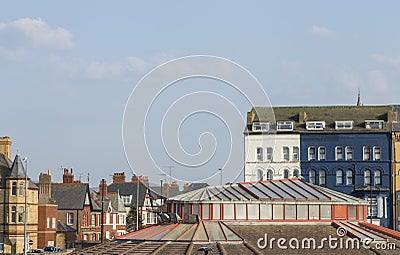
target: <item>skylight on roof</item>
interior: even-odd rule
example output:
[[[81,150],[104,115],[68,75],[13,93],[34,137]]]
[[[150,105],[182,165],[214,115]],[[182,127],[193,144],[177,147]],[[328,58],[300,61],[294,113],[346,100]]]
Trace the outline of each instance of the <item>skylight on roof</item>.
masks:
[[[384,121],[382,120],[365,120],[365,127],[368,129],[382,129],[383,127]]]
[[[280,131],[292,131],[293,129],[293,121],[277,121],[277,130]]]
[[[268,131],[269,129],[269,123],[267,122],[253,122],[252,129],[254,131]]]

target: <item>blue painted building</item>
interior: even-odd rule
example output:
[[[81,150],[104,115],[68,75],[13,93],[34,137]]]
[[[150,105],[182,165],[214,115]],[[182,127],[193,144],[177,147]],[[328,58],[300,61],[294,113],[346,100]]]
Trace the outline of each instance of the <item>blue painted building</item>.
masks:
[[[368,218],[377,224],[388,227],[391,226],[392,213],[391,180],[391,134],[388,132],[372,132],[364,131],[342,132],[326,132],[304,132],[300,133],[301,163],[302,174],[307,181],[322,186],[367,200],[369,204],[367,211]]]

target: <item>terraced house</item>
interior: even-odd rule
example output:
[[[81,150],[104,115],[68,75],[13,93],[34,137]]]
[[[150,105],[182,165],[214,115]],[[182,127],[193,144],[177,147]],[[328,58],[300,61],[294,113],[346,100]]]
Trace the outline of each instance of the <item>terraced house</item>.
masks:
[[[256,164],[257,169],[252,162],[245,161],[245,180],[265,179],[274,179],[293,176],[297,173],[296,169],[301,169],[301,175],[306,181],[369,201],[367,215],[370,222],[383,226],[392,227],[393,221],[392,170],[394,166],[392,158],[392,136],[395,140],[396,133],[392,133],[393,124],[398,121],[398,107],[392,105],[378,106],[364,106],[359,102],[357,106],[312,106],[272,107],[275,114],[274,124],[268,116],[269,108],[258,107],[253,109],[248,115],[248,121],[245,133],[245,142],[250,143],[248,153],[253,154],[253,160],[260,161],[266,157],[264,164]],[[276,146],[272,148],[280,158],[277,162],[268,155],[268,148],[262,146],[271,136],[276,137]],[[257,125],[262,125],[266,128],[257,129]],[[265,152],[259,158],[258,155],[260,151]],[[265,137],[255,143],[256,138]],[[253,175],[260,170],[260,175]]]

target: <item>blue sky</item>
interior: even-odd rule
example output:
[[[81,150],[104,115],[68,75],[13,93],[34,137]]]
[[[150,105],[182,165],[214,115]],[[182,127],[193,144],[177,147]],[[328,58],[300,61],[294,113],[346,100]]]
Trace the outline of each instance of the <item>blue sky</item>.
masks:
[[[400,82],[400,34],[398,30],[400,4],[396,1],[259,1],[236,3],[229,1],[203,1],[196,3],[185,1],[163,1],[144,3],[129,1],[67,1],[63,2],[45,1],[36,2],[6,1],[0,4],[0,71],[2,94],[2,117],[0,135],[13,138],[13,155],[18,151],[29,158],[29,170],[32,178],[37,179],[40,172],[51,170],[55,180],[60,180],[61,167],[72,167],[77,175],[87,176],[90,172],[92,185],[97,185],[100,178],[111,180],[110,175],[115,171],[130,172],[124,153],[121,135],[122,118],[126,102],[135,85],[147,72],[168,60],[189,55],[204,54],[227,58],[247,68],[261,83],[268,95],[272,105],[354,105],[359,88],[365,105],[399,103]],[[200,116],[200,120],[187,123],[189,130],[196,130],[196,134],[210,129],[221,130],[218,123],[212,128],[213,119],[206,121]],[[180,134],[188,151],[194,153],[198,150],[197,138],[186,130]],[[207,90],[214,85],[205,82],[195,85],[194,90]],[[208,167],[215,169],[224,162],[223,153]],[[174,165],[177,172],[185,170],[164,158],[160,165]],[[135,162],[135,168],[146,169],[148,162]],[[239,103],[243,116],[250,106]],[[219,93],[237,97],[226,89],[220,89]],[[155,145],[153,152],[162,154],[163,150]],[[152,182],[158,182],[159,176],[151,176]],[[239,156],[243,148],[233,148]],[[226,142],[226,133],[221,143]]]

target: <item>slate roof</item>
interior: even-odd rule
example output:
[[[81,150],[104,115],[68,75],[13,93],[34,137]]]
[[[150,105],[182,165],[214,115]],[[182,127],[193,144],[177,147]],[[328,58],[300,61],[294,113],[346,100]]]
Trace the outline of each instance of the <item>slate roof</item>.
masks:
[[[394,120],[398,119],[398,112],[396,112],[396,106],[390,105],[384,105],[380,106],[299,106],[277,107],[272,107],[276,118],[272,121],[269,113],[271,112],[270,107],[254,107],[252,110],[250,115],[255,115],[248,120],[246,131],[251,131],[251,125],[253,121],[271,121],[271,128],[274,128],[276,124],[275,121],[295,121],[294,131],[306,131],[305,124],[300,118],[300,113],[306,113],[306,117],[305,121],[326,121],[326,126],[324,130],[319,132],[335,130],[335,121],[354,120],[354,131],[360,130],[374,132],[388,132],[392,127],[390,119]],[[383,129],[365,129],[365,120],[383,120],[385,121]],[[390,122],[388,126],[388,121]]]
[[[89,196],[89,185],[86,183],[53,183],[51,190],[51,195],[57,204],[59,210],[79,210],[83,209],[85,201],[86,196],[87,192]]]
[[[26,172],[25,170],[19,154],[18,153],[15,157],[15,158],[11,167],[11,172],[9,178],[26,178]]]
[[[57,228],[56,232],[76,232],[76,230],[75,229],[60,221],[58,221]]]
[[[131,204],[135,204],[136,206],[137,187],[137,183],[130,182],[126,182],[124,183],[113,183],[108,186],[108,193],[118,193],[118,191],[121,196],[127,196],[132,195],[132,200]],[[140,183],[139,186],[139,204],[142,205],[144,204],[145,196],[147,191],[147,187],[142,183]]]

